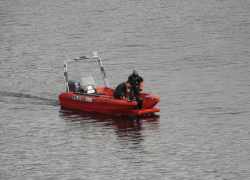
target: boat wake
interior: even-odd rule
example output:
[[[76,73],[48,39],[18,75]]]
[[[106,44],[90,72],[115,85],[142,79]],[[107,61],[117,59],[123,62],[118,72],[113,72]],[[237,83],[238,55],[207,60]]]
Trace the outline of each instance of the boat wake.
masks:
[[[4,91],[0,91],[0,96],[6,97],[10,97],[25,98],[38,101],[40,102],[37,104],[47,105],[58,106],[60,105],[59,100],[51,99],[37,96],[33,95],[20,93],[10,92]]]

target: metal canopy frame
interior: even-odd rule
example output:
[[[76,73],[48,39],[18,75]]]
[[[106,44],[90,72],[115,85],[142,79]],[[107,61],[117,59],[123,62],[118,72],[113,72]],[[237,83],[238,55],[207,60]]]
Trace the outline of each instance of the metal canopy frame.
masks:
[[[69,62],[77,61],[82,60],[95,59],[97,60],[100,67],[101,72],[102,74],[105,87],[109,87],[108,82],[108,80],[105,72],[104,67],[100,58],[98,57],[97,52],[93,52],[93,56],[89,57],[91,56],[83,56],[75,58],[71,60],[69,60],[67,55],[66,54],[67,59],[64,62],[64,76],[65,84],[66,92],[69,92],[68,81],[67,64]]]

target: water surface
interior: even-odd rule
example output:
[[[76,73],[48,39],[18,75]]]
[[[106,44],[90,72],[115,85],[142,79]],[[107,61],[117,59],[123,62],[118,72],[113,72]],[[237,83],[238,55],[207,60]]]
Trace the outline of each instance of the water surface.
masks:
[[[241,0],[181,1],[165,1],[157,0],[145,2],[127,0],[87,1],[34,1],[30,0],[10,1],[2,0],[0,8],[0,75],[1,79],[0,100],[0,132],[1,136],[0,147],[0,179],[219,179],[248,179],[250,175],[250,129],[250,101],[249,97],[250,89],[250,20],[250,2]],[[133,68],[137,68],[144,81],[144,91],[153,93],[162,99],[157,106],[162,111],[154,116],[146,117],[112,116],[61,108],[57,96],[64,91],[63,74],[63,63],[66,54],[75,55],[91,55],[92,51],[97,51],[105,67],[110,86],[114,87],[128,78]],[[98,86],[104,85],[96,62],[88,61],[84,63],[70,63],[69,68],[70,78],[76,80],[86,75],[93,75]]]

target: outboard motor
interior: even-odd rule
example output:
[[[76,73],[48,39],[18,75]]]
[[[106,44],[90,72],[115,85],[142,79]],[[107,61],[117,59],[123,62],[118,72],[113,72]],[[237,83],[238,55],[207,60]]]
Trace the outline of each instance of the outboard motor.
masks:
[[[80,92],[80,82],[73,80],[69,80],[68,83],[69,91],[73,91],[73,93],[78,92]]]

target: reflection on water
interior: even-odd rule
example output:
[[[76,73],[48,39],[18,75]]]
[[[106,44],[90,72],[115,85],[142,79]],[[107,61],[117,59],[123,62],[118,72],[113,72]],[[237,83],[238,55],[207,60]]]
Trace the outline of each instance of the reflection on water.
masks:
[[[147,117],[125,116],[117,116],[97,113],[93,113],[80,110],[72,109],[61,107],[59,114],[60,117],[65,120],[68,125],[74,125],[76,121],[79,126],[79,124],[83,127],[87,126],[96,127],[100,127],[103,129],[101,130],[109,129],[113,129],[116,133],[119,139],[120,138],[131,138],[129,139],[136,142],[134,143],[141,143],[139,142],[143,140],[143,137],[141,131],[146,130],[157,130],[159,126],[159,120],[160,116],[158,115],[154,115]]]

